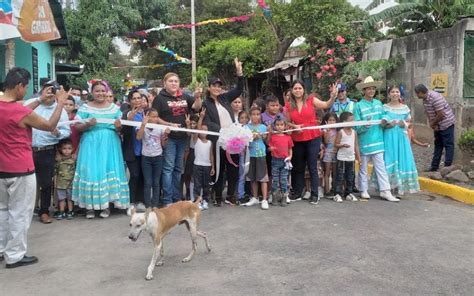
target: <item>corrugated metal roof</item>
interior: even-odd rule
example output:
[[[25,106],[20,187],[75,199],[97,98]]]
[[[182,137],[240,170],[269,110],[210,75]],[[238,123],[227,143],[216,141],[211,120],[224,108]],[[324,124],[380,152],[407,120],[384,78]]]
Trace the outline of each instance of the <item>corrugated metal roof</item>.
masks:
[[[259,72],[260,73],[267,73],[276,70],[283,70],[287,69],[291,67],[296,67],[300,65],[300,62],[305,58],[299,57],[294,57],[296,58],[291,58],[280,62],[275,64],[273,67],[265,69]]]

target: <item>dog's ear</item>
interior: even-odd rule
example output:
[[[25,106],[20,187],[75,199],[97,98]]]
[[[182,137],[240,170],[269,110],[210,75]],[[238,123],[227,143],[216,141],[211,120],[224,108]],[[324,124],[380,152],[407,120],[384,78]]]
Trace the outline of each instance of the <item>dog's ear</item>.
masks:
[[[127,209],[127,215],[130,216],[134,215],[136,212],[136,210],[134,206],[133,205]]]

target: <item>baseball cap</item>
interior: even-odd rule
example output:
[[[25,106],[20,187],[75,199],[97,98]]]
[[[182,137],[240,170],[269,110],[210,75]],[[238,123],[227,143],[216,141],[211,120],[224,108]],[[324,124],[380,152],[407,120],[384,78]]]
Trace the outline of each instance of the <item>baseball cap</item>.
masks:
[[[338,92],[342,92],[347,90],[347,87],[345,83],[338,83],[337,86]]]
[[[223,82],[217,77],[213,77],[208,80],[209,84],[209,86],[216,84],[224,85],[223,84]]]

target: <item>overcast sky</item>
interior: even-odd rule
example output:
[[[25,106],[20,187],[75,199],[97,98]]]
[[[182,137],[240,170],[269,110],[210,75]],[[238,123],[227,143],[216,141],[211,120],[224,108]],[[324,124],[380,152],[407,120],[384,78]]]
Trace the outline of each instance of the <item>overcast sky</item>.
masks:
[[[349,0],[350,3],[354,5],[358,5],[361,8],[365,8],[368,4],[372,2],[371,0]]]

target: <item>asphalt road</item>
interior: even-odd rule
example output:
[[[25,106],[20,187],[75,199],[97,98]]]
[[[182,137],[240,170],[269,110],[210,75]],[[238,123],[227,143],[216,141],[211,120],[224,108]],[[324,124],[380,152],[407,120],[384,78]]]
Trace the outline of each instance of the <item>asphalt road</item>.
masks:
[[[49,225],[40,224],[35,218],[29,232],[29,254],[39,256],[39,264],[8,270],[0,263],[0,295],[273,295],[474,295],[474,208],[448,199],[419,194],[411,196],[399,203],[390,203],[374,198],[367,202],[346,202],[339,204],[324,199],[317,207],[304,202],[296,202],[285,208],[272,207],[267,212],[257,208],[232,207],[214,208],[204,212],[200,228],[208,233],[212,249],[211,253],[206,252],[203,242],[199,240],[198,251],[190,263],[180,263],[191,248],[190,238],[184,226],[176,227],[164,241],[165,254],[164,265],[155,269],[153,281],[145,281],[146,268],[152,256],[152,244],[149,236],[143,234],[136,243],[127,239],[129,217],[116,214],[107,219],[86,220],[82,216],[70,221],[56,221]]]

